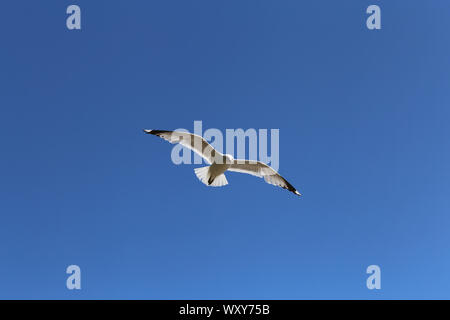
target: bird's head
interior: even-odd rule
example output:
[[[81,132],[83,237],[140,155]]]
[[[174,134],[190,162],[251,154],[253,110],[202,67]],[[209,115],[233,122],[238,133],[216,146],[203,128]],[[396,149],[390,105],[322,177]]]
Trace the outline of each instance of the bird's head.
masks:
[[[224,162],[228,164],[232,164],[234,161],[234,160],[233,156],[229,154],[225,154],[224,157]]]
[[[234,158],[230,155],[228,154],[224,154],[216,153],[214,157],[214,162],[218,164],[231,164],[234,162]]]

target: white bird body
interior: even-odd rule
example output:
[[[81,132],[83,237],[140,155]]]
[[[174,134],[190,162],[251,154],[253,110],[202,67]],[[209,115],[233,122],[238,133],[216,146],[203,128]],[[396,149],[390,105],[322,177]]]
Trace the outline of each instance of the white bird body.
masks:
[[[259,161],[248,160],[240,159],[236,160],[229,154],[223,154],[213,148],[206,140],[199,136],[194,134],[184,132],[160,130],[148,130],[144,129],[145,133],[158,136],[172,143],[178,143],[192,150],[204,158],[210,165],[208,166],[194,169],[195,173],[200,181],[209,186],[213,186],[217,187],[229,184],[224,173],[228,171],[244,173],[264,178],[267,183],[279,186],[292,192],[299,196],[301,195],[297,190],[271,167]]]
[[[224,174],[230,166],[230,164],[225,164],[213,163],[212,165],[200,168],[193,169],[200,181],[209,186],[217,186],[217,187],[226,185],[228,182]]]

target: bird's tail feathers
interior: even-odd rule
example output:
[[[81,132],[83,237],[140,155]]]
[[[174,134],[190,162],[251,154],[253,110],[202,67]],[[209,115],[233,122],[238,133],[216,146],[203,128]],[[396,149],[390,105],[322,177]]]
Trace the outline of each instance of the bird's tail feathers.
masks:
[[[228,182],[226,178],[225,174],[220,174],[219,176],[215,177],[209,185],[212,186],[217,187],[224,186],[228,184]]]
[[[211,176],[210,170],[210,166],[207,166],[203,167],[194,169],[195,173],[199,180],[205,184],[205,185],[210,186],[218,187],[223,186],[228,184],[228,182],[224,174],[220,174],[220,175],[215,177]]]
[[[195,173],[199,180],[205,184],[208,184],[209,174],[209,170],[210,166],[204,166],[206,167],[196,168],[194,169]]]

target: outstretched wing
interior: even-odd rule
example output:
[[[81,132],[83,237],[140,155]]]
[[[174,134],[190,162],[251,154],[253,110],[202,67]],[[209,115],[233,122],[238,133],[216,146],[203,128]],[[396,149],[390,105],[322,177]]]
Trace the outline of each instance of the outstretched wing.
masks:
[[[150,130],[144,129],[144,133],[155,135],[160,137],[171,143],[179,143],[185,147],[193,151],[199,155],[203,158],[210,164],[212,163],[215,156],[220,153],[216,150],[204,139],[200,136],[186,132],[175,131],[157,130]]]
[[[232,166],[227,170],[237,172],[244,173],[264,178],[267,183],[274,185],[279,186],[292,192],[299,196],[301,195],[291,184],[280,175],[272,168],[266,164],[259,161],[245,160],[234,160]]]

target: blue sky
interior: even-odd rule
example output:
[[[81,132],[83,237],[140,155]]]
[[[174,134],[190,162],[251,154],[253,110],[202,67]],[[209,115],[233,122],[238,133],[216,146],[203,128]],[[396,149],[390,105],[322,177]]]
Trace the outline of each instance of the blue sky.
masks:
[[[63,299],[339,299],[450,298],[450,238],[450,159],[449,146],[450,2],[444,0],[426,1],[255,1],[60,1],[18,1],[3,2],[0,17],[1,48],[0,53],[0,138],[2,149],[0,160],[0,298]],[[193,130],[193,120],[203,120],[203,128],[276,128],[280,129],[280,172],[305,196],[300,198],[251,176],[234,173],[227,174],[229,185],[222,188],[207,188],[194,177],[194,165],[174,165],[170,160],[171,144],[142,133],[142,128],[168,129],[183,128]],[[82,31],[69,31],[66,27],[66,9],[72,3],[82,7]],[[381,5],[382,29],[374,32],[366,29],[366,9],[371,4]],[[66,290],[66,266],[79,264],[82,274],[82,290]],[[381,290],[367,290],[365,269],[373,263],[382,267]]]

